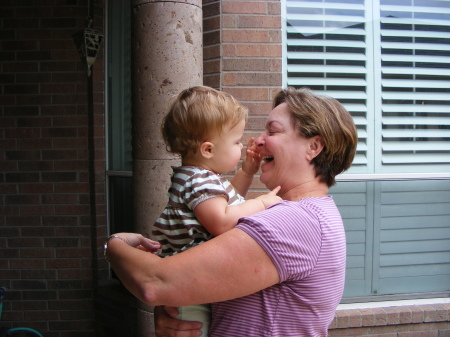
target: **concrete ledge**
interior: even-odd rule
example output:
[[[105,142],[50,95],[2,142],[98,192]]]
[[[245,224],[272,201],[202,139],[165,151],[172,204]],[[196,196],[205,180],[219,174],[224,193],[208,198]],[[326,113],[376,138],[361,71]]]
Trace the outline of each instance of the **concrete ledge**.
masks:
[[[384,303],[372,303],[340,305],[335,314],[335,318],[329,328],[329,336],[337,336],[341,337],[352,336],[414,337],[450,337],[450,299],[443,299],[442,303],[434,302],[436,303],[424,304],[420,301],[397,301],[389,304]]]

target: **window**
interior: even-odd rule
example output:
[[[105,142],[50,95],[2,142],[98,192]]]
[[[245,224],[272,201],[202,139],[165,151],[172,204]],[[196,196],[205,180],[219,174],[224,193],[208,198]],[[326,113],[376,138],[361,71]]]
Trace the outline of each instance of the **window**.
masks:
[[[133,231],[132,192],[132,157],[131,152],[132,146],[131,139],[132,135],[131,130],[131,14],[129,2],[121,1],[108,1],[107,46],[107,118],[108,122],[107,129],[107,147],[108,151],[107,170],[108,212],[109,229],[111,233],[126,231]]]
[[[359,139],[357,154],[351,169],[331,191],[343,215],[347,233],[348,248],[346,297],[423,293],[450,292],[450,0],[313,0],[297,1],[285,0],[283,4],[284,28],[284,86],[306,86],[336,98],[350,111],[357,126]]]

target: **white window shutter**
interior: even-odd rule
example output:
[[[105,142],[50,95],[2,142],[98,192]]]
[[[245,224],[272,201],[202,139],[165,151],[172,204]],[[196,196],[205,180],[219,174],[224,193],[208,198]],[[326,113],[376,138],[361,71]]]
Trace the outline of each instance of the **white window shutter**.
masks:
[[[393,1],[382,0],[380,7],[380,13],[382,92],[382,145],[381,168],[383,172],[401,171],[418,172],[448,171],[450,162],[450,1]]]
[[[408,0],[404,1],[378,0],[291,1],[286,0],[285,52],[287,72],[285,86],[306,86],[329,95],[341,101],[351,113],[358,128],[359,141],[357,154],[350,172],[359,173],[445,172],[450,170],[450,0]]]

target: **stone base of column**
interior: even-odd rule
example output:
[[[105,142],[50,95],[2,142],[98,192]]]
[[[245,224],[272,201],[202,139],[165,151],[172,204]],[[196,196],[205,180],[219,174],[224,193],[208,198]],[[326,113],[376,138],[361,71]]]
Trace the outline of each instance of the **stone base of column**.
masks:
[[[168,190],[170,183],[170,179],[172,172],[172,166],[179,166],[182,162],[177,159],[170,159],[164,160],[161,159],[157,160],[133,160],[133,187],[135,222],[136,226],[135,231],[146,236],[150,235],[152,226],[167,204],[168,198]]]
[[[143,304],[140,304],[137,311],[138,319],[138,335],[140,336],[144,336],[151,337],[155,336],[154,327],[154,318],[153,307],[147,306]]]

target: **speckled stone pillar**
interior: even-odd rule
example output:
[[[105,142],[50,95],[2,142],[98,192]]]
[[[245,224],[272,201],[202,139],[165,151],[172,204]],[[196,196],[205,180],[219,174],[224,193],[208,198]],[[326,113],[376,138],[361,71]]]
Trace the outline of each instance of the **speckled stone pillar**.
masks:
[[[166,1],[132,0],[132,31],[133,35],[132,48],[133,73],[132,80],[133,126],[133,163],[134,211],[136,231],[148,235],[152,225],[164,207],[167,201],[167,190],[170,182],[171,166],[180,164],[179,160],[166,152],[160,131],[161,121],[168,109],[171,98],[182,90],[191,86],[202,84],[203,72],[202,27],[202,0],[174,0]],[[152,308],[142,304],[138,310],[139,336],[148,337],[153,335],[153,323]]]

